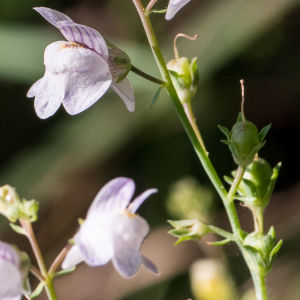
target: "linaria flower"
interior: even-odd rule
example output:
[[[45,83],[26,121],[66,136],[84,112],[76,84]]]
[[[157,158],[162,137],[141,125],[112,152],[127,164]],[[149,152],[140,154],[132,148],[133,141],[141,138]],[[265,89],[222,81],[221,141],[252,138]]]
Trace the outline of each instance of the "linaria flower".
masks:
[[[27,93],[27,97],[35,97],[35,109],[38,116],[43,119],[50,117],[57,111],[62,103],[68,113],[72,115],[78,114],[93,105],[107,90],[111,86],[114,91],[122,98],[129,111],[134,111],[135,105],[134,95],[132,87],[126,76],[130,70],[131,65],[130,60],[126,54],[117,48],[109,49],[104,39],[98,31],[89,27],[75,23],[66,15],[57,11],[43,7],[39,7],[34,9],[41,14],[46,20],[59,29],[68,42],[64,41],[55,42],[47,46],[44,55],[45,72],[44,76],[35,83],[33,85]]]
[[[19,300],[22,298],[22,294],[29,295],[30,293],[30,289],[28,280],[27,276],[28,272],[28,265],[23,268],[23,263],[22,257],[26,256],[27,261],[27,256],[24,252],[19,253],[10,245],[6,243],[0,241],[0,300]]]
[[[165,16],[167,20],[171,20],[178,11],[185,5],[192,0],[170,0],[168,6],[166,14],[166,16]]]
[[[62,265],[62,269],[67,269],[83,261],[90,266],[103,266],[111,260],[117,271],[124,277],[129,277],[136,274],[142,264],[149,270],[158,274],[156,266],[147,258],[140,254],[141,243],[142,244],[149,231],[149,226],[145,219],[135,214],[136,211],[148,196],[158,191],[154,189],[147,190],[139,196],[130,204],[129,204],[135,189],[135,183],[130,179],[121,177],[113,180],[106,184],[100,191],[95,198],[87,214],[87,217],[74,237],[75,244],[68,253]]]

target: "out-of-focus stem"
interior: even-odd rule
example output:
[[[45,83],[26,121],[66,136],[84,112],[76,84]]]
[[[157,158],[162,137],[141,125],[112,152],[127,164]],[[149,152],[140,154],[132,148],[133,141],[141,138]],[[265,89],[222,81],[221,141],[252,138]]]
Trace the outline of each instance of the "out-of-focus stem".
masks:
[[[71,248],[72,246],[71,244],[67,244],[58,255],[54,261],[53,262],[48,272],[50,276],[53,276],[56,270],[67,254]]]

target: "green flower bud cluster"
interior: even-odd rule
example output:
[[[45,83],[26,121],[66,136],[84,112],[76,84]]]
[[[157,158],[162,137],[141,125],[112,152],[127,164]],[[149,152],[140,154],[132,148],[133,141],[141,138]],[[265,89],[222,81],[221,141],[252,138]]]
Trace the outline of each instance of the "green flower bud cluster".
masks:
[[[176,58],[168,62],[167,67],[171,76],[171,78],[179,98],[182,104],[189,102],[193,99],[197,92],[199,77],[197,66],[197,58],[194,58],[191,60],[185,57],[179,57],[181,58]]]
[[[202,236],[203,236],[211,232],[211,230],[208,225],[203,222],[199,220],[195,219],[196,220],[190,220],[172,221],[168,221],[175,229],[170,230],[168,233],[173,235],[174,236],[180,238],[176,241],[175,245],[176,245],[184,241],[193,239],[194,240],[200,240]]]
[[[248,206],[257,207],[264,209],[269,203],[270,197],[274,189],[281,165],[281,163],[279,163],[272,169],[268,162],[265,159],[259,158],[252,161],[254,162],[247,167],[242,180],[237,191],[238,195],[234,198],[243,202]],[[234,179],[226,176],[224,178],[227,183],[232,184]],[[232,172],[233,177],[237,176],[236,175],[236,171]]]
[[[23,219],[32,222],[36,221],[37,217],[37,212],[39,207],[38,203],[34,200],[27,201],[24,199],[21,200],[15,189],[8,185],[4,185],[6,186],[0,187],[0,213],[4,216],[10,221],[14,223],[19,219]]]
[[[257,152],[264,146],[265,142],[263,142],[264,139],[271,126],[271,124],[265,127],[259,132],[256,126],[251,122],[247,121],[239,116],[236,124],[232,128],[231,133],[226,127],[219,126],[219,128],[226,136],[228,140],[222,140],[222,142],[228,145],[230,150],[232,153],[235,163],[243,167],[244,167],[252,163]]]
[[[282,239],[276,244],[275,232],[272,226],[267,234],[260,234],[257,232],[250,233],[244,240],[243,244],[245,249],[251,253],[255,257],[258,264],[264,269],[266,273],[270,272],[274,261],[280,248],[282,244]]]

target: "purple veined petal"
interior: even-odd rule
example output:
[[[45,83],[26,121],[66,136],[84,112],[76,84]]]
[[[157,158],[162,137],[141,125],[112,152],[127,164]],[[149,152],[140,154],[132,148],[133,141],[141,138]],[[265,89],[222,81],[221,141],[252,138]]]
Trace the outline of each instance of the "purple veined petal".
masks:
[[[41,80],[37,88],[35,98],[34,104],[36,112],[39,118],[45,119],[53,115],[57,111],[61,104],[64,98],[65,94],[66,81],[67,79],[65,74],[59,75],[54,75],[46,70],[45,75]]]
[[[82,254],[86,263],[90,266],[101,266],[106,264],[112,258],[113,254],[112,228],[115,224],[113,223],[115,215],[108,212],[102,213],[95,213],[90,214],[82,225],[79,231],[75,236],[74,239]]]
[[[112,211],[125,210],[129,203],[134,193],[135,189],[135,185],[133,180],[128,178],[123,177],[119,177],[112,180],[105,185],[99,192],[96,196],[88,212],[87,217],[88,218],[90,214],[95,212],[102,211]]]
[[[27,94],[27,97],[30,98],[34,97],[36,94],[36,92],[40,83],[42,79],[43,78],[41,78],[32,85]]]
[[[178,11],[185,5],[192,0],[170,0],[169,4],[168,5],[166,16],[165,15],[166,20],[171,20]]]
[[[146,267],[145,268],[157,275],[161,274],[160,273],[159,271],[153,262],[147,258],[145,256],[141,255],[142,260],[142,264]]]
[[[138,271],[142,262],[140,250],[142,243],[147,235],[149,231],[149,226],[147,222],[142,218],[138,216],[129,216],[125,214],[121,214],[114,219],[113,235],[114,249],[114,255],[112,260],[113,264],[118,272],[124,277],[130,277],[136,274]]]
[[[134,92],[132,87],[128,79],[126,78],[119,82],[120,83],[113,82],[111,86],[114,91],[119,95],[125,104],[127,108],[130,112],[133,112],[135,109],[135,103]]]
[[[84,261],[84,257],[80,251],[79,247],[76,245],[74,245],[69,251],[66,256],[61,266],[62,266],[62,269],[68,269]]]
[[[84,58],[87,64],[75,64],[74,68],[70,68],[68,75],[68,80],[66,86],[65,96],[63,101],[63,105],[68,113],[72,115],[78,114],[91,106],[100,99],[111,85],[112,80],[108,65],[104,59],[93,51],[81,48],[77,50],[80,51],[87,52],[88,56],[84,57],[82,56],[78,58],[82,63]]]
[[[56,26],[61,32],[68,41],[82,44],[94,50],[103,58],[107,61],[109,55],[107,46],[105,41],[101,34],[96,30],[84,25],[78,24],[73,22],[71,23],[63,21],[62,22],[58,22]]]
[[[46,20],[59,29],[66,39],[71,42],[75,42],[80,43],[96,51],[100,55],[107,61],[108,59],[108,49],[105,41],[101,34],[96,30],[84,25],[78,24],[73,22],[69,17],[62,13],[52,9],[44,7],[33,8],[40,13]]]
[[[60,12],[49,8],[43,7],[35,7],[34,10],[35,10],[39,13],[50,23],[55,26],[57,26],[57,22],[64,21],[72,23],[74,22],[66,15]]]
[[[1,298],[1,300],[21,300],[22,299],[22,295],[20,295],[13,297],[9,297]]]
[[[131,202],[127,209],[128,211],[134,214],[142,203],[151,195],[151,194],[156,193],[159,191],[156,189],[149,189],[144,192],[136,198],[134,199],[132,203]]]

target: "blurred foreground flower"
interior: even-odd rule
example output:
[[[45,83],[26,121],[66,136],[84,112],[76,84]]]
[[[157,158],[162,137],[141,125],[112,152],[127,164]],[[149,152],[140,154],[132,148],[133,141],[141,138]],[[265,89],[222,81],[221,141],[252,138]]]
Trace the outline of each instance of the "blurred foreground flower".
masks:
[[[129,57],[122,51],[110,44],[108,45],[114,49],[109,49],[106,42],[99,32],[89,27],[75,23],[67,16],[57,11],[43,7],[35,8],[46,20],[59,29],[64,36],[69,42],[61,41],[55,42],[46,47],[44,58],[44,63],[46,68],[44,76],[35,83],[33,85],[28,92],[27,97],[35,97],[35,109],[38,116],[43,119],[47,118],[53,115],[62,103],[68,113],[72,115],[78,114],[93,105],[107,90],[111,86],[114,91],[122,98],[129,111],[134,111],[135,106],[134,93],[130,83],[126,76],[130,70],[131,64]]]
[[[0,241],[0,300],[18,300],[22,298],[22,294],[29,295],[30,293],[30,288],[28,279],[29,261],[27,254],[23,252],[20,253],[8,244]]]
[[[149,231],[149,226],[146,220],[135,214],[136,211],[148,196],[158,191],[155,189],[149,189],[136,198],[130,205],[129,203],[135,189],[135,185],[132,179],[120,177],[111,181],[104,186],[97,195],[88,211],[86,219],[81,226],[79,231],[74,237],[75,244],[68,253],[62,265],[62,269],[67,269],[83,261],[92,266],[102,266],[112,260],[114,266],[119,273],[126,278],[136,274],[142,264],[149,270],[157,274],[159,273],[155,265],[140,253],[141,244],[142,244]]]
[[[190,271],[192,289],[195,299],[196,300],[236,300],[238,297],[233,280],[226,267],[224,263],[217,259],[202,259],[204,260],[199,260],[194,263],[193,264]]]
[[[185,5],[192,0],[170,0],[167,10],[166,17],[167,20],[171,20],[178,11]]]

